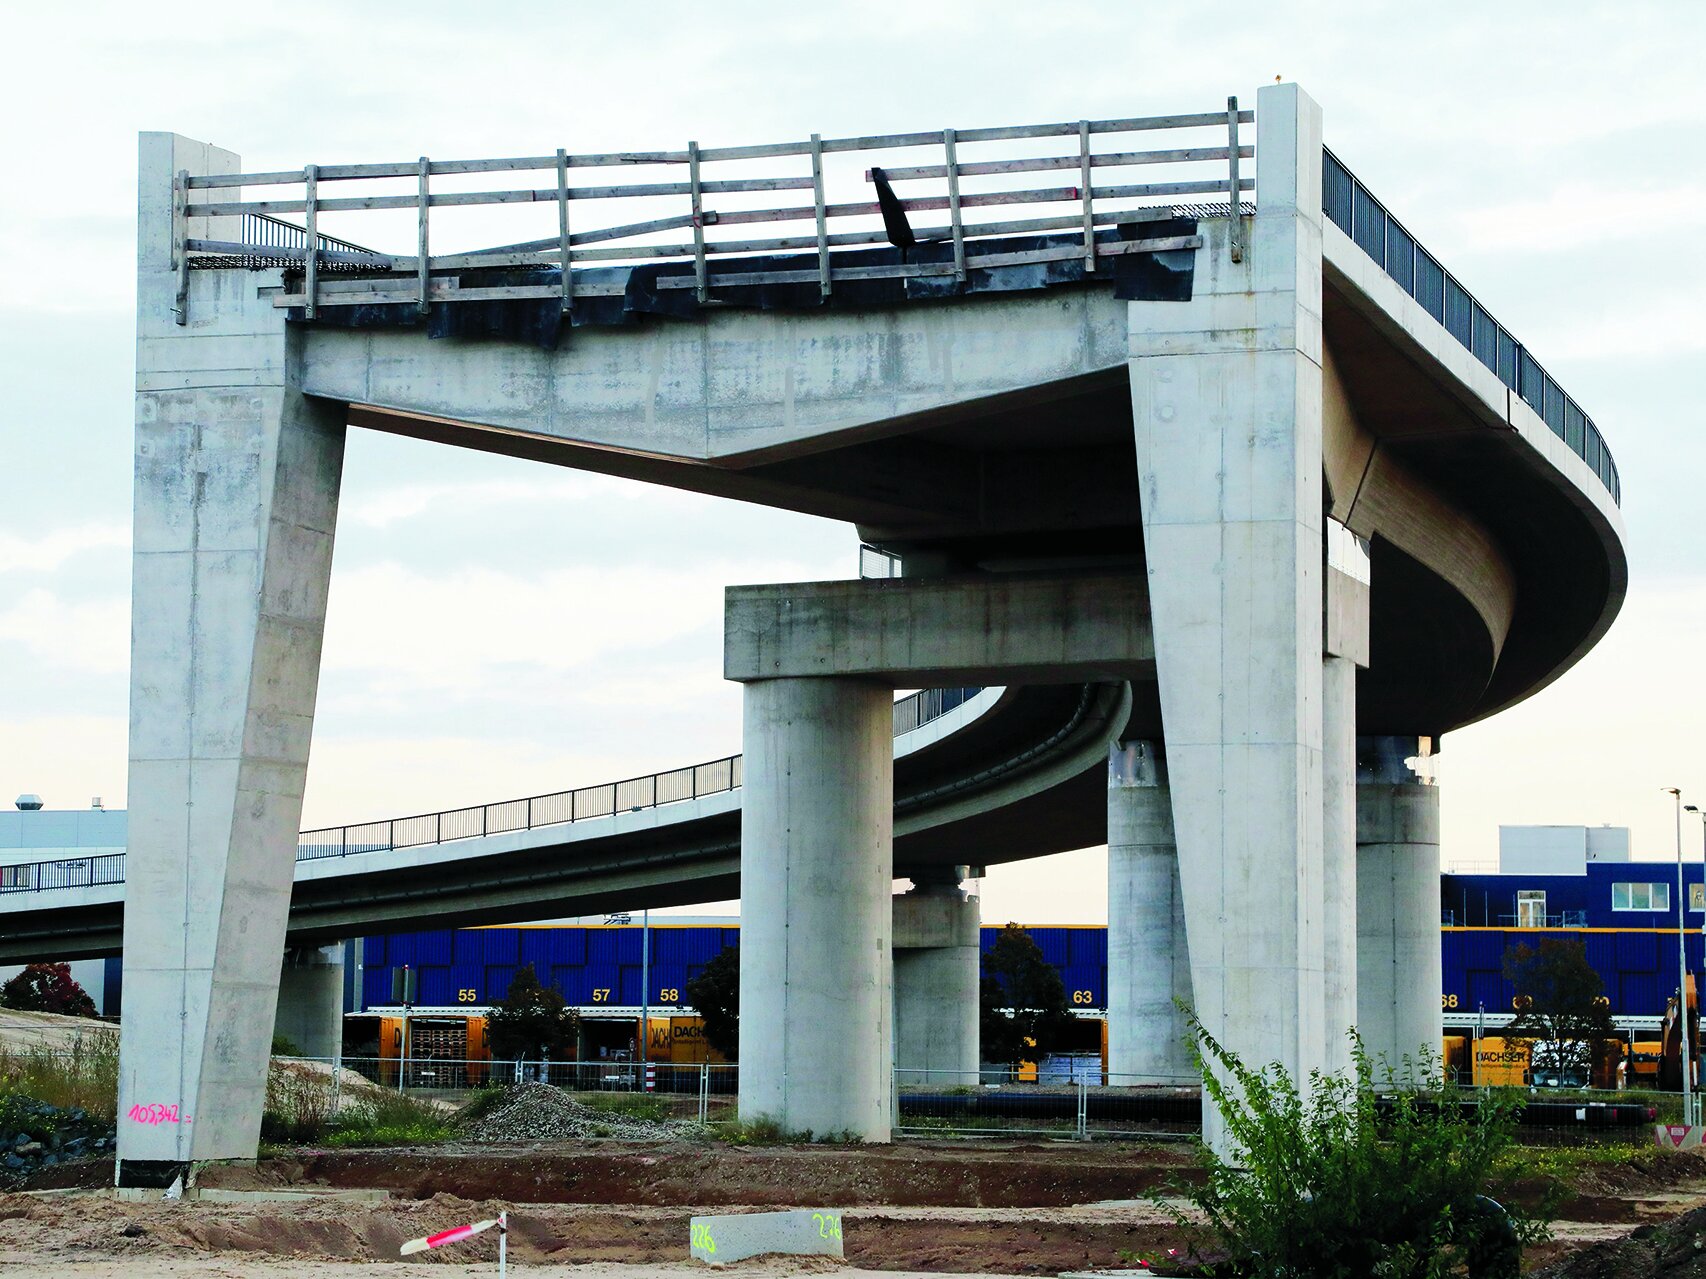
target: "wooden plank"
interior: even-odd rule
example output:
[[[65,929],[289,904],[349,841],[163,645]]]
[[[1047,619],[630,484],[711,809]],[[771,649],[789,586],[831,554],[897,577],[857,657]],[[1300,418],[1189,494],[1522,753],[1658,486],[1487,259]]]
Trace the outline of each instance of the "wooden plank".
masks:
[[[547,188],[481,192],[443,193],[431,196],[431,207],[457,207],[499,204],[554,202],[558,199],[555,185]],[[570,200],[641,198],[692,194],[692,184],[678,182],[602,187],[570,187]],[[810,177],[781,177],[702,182],[700,189],[703,194],[718,194],[811,189]],[[413,195],[324,198],[318,202],[321,211],[336,212],[413,208],[417,199]],[[255,213],[274,214],[304,212],[303,200],[272,200],[253,202],[226,202],[205,206],[209,216]]]
[[[1094,188],[1093,195],[1095,199],[1115,199],[1157,197],[1197,194],[1225,194],[1227,184],[1225,180],[1122,185]],[[1243,179],[1243,189],[1249,189],[1254,185],[1250,179]]]
[[[187,242],[191,253],[275,259],[304,262],[309,252],[304,248],[271,244],[208,240],[193,238]],[[319,260],[323,263],[331,263],[364,266],[382,270],[413,271],[419,259],[409,257],[320,249]]]
[[[1135,132],[1222,125],[1227,119],[1221,112],[1099,120],[1089,122],[1091,134]],[[533,156],[434,162],[434,172],[442,175],[555,169],[556,156]],[[688,163],[689,155],[678,151],[573,154],[566,157],[569,168],[594,168]],[[1073,136],[1079,132],[1078,122],[962,130],[956,136],[963,143]],[[824,152],[894,149],[938,144],[941,134],[927,132],[827,139],[821,143]],[[321,182],[410,177],[417,171],[415,162],[398,162],[317,166]],[[303,170],[197,176],[187,182],[190,189],[300,184]],[[707,149],[700,154],[701,161],[761,158],[809,153],[810,143],[793,142]],[[1239,123],[1254,123],[1254,111],[1237,112]]]
[[[1080,184],[1082,192],[1082,211],[1085,270],[1091,273],[1095,272],[1096,262],[1091,170],[1093,159],[1090,148],[1090,128],[1088,119],[1080,122],[1079,130],[1080,148]]]
[[[688,145],[691,194],[691,210],[693,219],[695,274],[698,301],[702,303],[708,300],[708,284],[705,245],[700,164],[697,142],[690,141]]]
[[[304,172],[305,199],[304,203],[306,238],[305,306],[307,320],[316,319],[317,307],[318,261],[318,243],[316,225],[317,172],[314,165],[308,165]]]
[[[175,323],[180,326],[187,325],[187,304],[189,257],[188,212],[189,172],[181,168],[173,179],[172,204],[172,250],[177,274],[174,305]]]
[[[423,156],[419,161],[417,260],[419,297],[417,307],[419,314],[427,314],[430,308],[429,295],[429,226],[430,200],[429,181],[431,166],[429,159]]]
[[[1100,168],[1214,161],[1225,161],[1228,157],[1227,148],[1219,146],[1138,152],[1102,153],[1091,156],[1090,167]],[[1076,155],[965,163],[959,168],[960,176],[990,176],[1029,172],[1083,168],[1083,149]],[[945,166],[915,166],[904,168],[884,168],[884,176],[896,181],[942,178],[946,176]],[[1245,147],[1245,159],[1253,155],[1253,148]],[[1088,134],[1088,121],[1080,123],[1084,129],[1083,137]]]
[[[513,286],[463,289],[446,287],[442,282],[435,282],[430,299],[445,302],[468,301],[505,301],[557,299],[560,292],[556,284],[537,286]],[[417,299],[411,280],[406,288],[325,294],[320,300],[321,307],[367,305],[411,304]],[[589,285],[583,282],[576,288],[580,296],[622,296],[627,288],[624,282],[611,282]],[[280,293],[273,296],[273,307],[281,309],[306,306],[306,295]]]
[[[832,282],[823,177],[821,136],[815,133],[811,137],[811,159],[814,189],[814,210],[819,263],[820,293],[823,298],[830,297]]]
[[[1241,189],[1239,170],[1239,160],[1242,154],[1239,143],[1239,113],[1236,96],[1228,96],[1227,109],[1229,181],[1229,241],[1230,255],[1233,262],[1241,262],[1243,258],[1242,227],[1239,196]]]
[[[559,148],[557,155],[558,185],[558,220],[559,224],[558,249],[561,274],[561,307],[564,314],[570,313],[573,296],[573,282],[571,260],[572,238],[570,228],[567,152]]]
[[[963,281],[966,276],[966,264],[959,180],[954,129],[946,129],[943,133],[951,228],[956,276]]]

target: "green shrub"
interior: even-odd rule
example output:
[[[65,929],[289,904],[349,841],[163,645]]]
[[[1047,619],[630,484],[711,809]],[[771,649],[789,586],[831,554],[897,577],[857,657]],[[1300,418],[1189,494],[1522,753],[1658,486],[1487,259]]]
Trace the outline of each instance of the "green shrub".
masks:
[[[282,1033],[275,1033],[272,1038],[270,1052],[273,1057],[301,1057],[305,1055],[300,1047],[288,1036]]]
[[[261,1130],[263,1139],[278,1142],[309,1142],[317,1140],[326,1132],[338,1110],[338,1082],[330,1071],[296,1063],[274,1062],[269,1066]]]
[[[1192,1017],[1206,1100],[1221,1115],[1228,1146],[1239,1153],[1240,1167],[1204,1148],[1204,1183],[1176,1191],[1195,1204],[1207,1224],[1179,1220],[1193,1236],[1193,1256],[1223,1258],[1215,1272],[1278,1279],[1434,1279],[1467,1271],[1487,1279],[1516,1275],[1522,1248],[1545,1237],[1556,1194],[1531,1212],[1508,1202],[1515,1171],[1499,1162],[1513,1142],[1521,1095],[1495,1091],[1474,1108],[1440,1102],[1435,1061],[1405,1062],[1397,1076],[1388,1068],[1380,1078],[1354,1031],[1351,1075],[1312,1072],[1305,1091],[1278,1065],[1253,1070],[1222,1046]],[[1506,1199],[1508,1216],[1494,1212],[1484,1196]]]
[[[453,1131],[446,1113],[432,1102],[406,1094],[376,1090],[346,1104],[324,1139],[325,1144],[333,1147],[430,1144],[450,1139]]]

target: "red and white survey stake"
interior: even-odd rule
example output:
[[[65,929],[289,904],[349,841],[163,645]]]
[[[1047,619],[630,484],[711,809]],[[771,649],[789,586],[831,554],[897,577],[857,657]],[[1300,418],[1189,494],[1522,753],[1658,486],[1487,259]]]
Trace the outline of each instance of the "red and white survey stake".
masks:
[[[457,1226],[447,1230],[405,1242],[400,1249],[400,1255],[405,1256],[459,1242],[479,1234],[495,1226],[499,1229],[499,1274],[505,1274],[507,1267],[507,1212],[503,1212],[496,1218]]]

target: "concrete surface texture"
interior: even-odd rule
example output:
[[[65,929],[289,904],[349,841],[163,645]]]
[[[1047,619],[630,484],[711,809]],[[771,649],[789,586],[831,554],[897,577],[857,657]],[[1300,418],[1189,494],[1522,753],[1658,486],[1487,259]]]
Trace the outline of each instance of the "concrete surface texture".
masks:
[[[957,874],[950,873],[937,880],[916,876],[914,889],[894,898],[893,951],[895,1085],[942,1087],[975,1085],[979,1080],[980,903],[960,889]]]
[[[893,696],[885,686],[849,679],[783,679],[744,685],[745,779],[741,833],[742,921],[740,980],[741,1034],[738,1106],[743,1121],[767,1117],[791,1132],[846,1134],[867,1141],[888,1141],[892,1117],[892,987],[893,775],[890,740]]]
[[[1136,741],[1115,744],[1110,750],[1108,788],[1108,1069],[1111,1083],[1195,1083],[1198,1069],[1187,1042],[1191,1027],[1175,1000],[1194,1006],[1189,955],[1170,792],[1156,742]]]
[[[295,948],[286,952],[281,974],[274,1034],[285,1036],[302,1056],[323,1059],[342,1058],[344,947],[336,944],[322,947]]]
[[[1257,181],[1261,196],[1241,263],[1226,251],[1204,255],[1212,266],[1192,302],[1163,310],[1134,306],[1130,375],[1152,620],[1180,871],[1197,1011],[1210,1032],[1249,1063],[1280,1062],[1298,1079],[1325,1065],[1322,684],[1323,517],[1321,500],[1320,111],[1295,85],[1263,88],[1258,106]]]
[[[1405,761],[1426,754],[1423,743],[1413,738],[1377,738],[1360,740],[1356,806],[1357,1023],[1367,1051],[1378,1062],[1383,1056],[1395,1071],[1424,1052],[1438,1054],[1442,960],[1439,938],[1439,789],[1418,777]]]
[[[242,273],[191,272],[198,322],[188,329],[174,323],[171,175],[236,171],[236,155],[168,134],[144,134],[140,146],[141,199],[138,215],[138,348],[128,853],[119,1141],[121,1163],[252,1157],[256,1147],[313,715],[345,430],[335,407],[304,399],[293,383],[297,343]],[[143,1122],[125,1117],[134,1105],[168,1120]]]
[[[786,1256],[843,1256],[842,1212],[837,1209],[801,1209],[788,1211],[696,1216],[690,1220],[691,1255],[694,1259],[716,1265],[726,1265],[767,1254]]]

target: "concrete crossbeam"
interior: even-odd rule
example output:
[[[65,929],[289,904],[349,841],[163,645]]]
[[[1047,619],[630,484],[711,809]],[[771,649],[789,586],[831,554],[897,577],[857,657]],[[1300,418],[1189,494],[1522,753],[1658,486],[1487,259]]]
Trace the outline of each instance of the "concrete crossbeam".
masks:
[[[725,677],[738,681],[835,675],[868,678],[903,687],[981,683],[1051,683],[1152,677],[1154,655],[1143,579],[1134,573],[940,579],[865,580],[729,587],[725,596]]]

